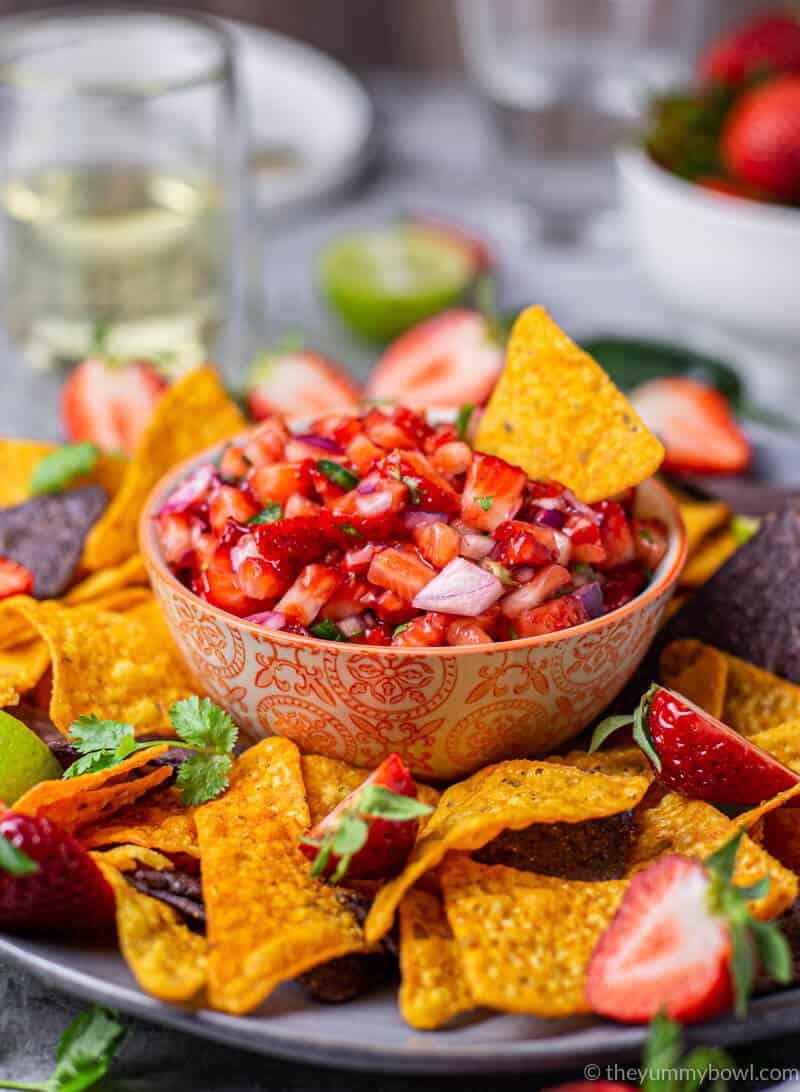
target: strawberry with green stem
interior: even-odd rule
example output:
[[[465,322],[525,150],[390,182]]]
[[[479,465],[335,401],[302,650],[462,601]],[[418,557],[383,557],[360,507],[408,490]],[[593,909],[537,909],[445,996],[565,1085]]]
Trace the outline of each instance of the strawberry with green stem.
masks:
[[[127,723],[100,719],[94,714],[80,716],[69,729],[68,738],[81,756],[65,772],[64,777],[72,777],[113,767],[134,753],[165,743],[193,753],[183,762],[178,771],[176,783],[187,806],[195,806],[217,797],[227,786],[233,762],[232,753],[238,737],[238,729],[230,716],[208,699],[195,695],[175,703],[168,713],[178,739],[137,741],[134,727]]]

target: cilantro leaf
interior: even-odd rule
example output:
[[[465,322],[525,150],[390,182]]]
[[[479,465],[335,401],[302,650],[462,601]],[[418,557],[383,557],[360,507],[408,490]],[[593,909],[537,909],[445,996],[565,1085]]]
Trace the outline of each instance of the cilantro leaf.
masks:
[[[332,838],[331,849],[339,859],[337,866],[331,878],[332,883],[336,883],[343,879],[347,872],[352,858],[366,843],[369,832],[369,825],[363,818],[354,811],[348,811],[343,814]]]
[[[82,756],[71,764],[63,773],[62,779],[69,779],[89,773],[95,773],[119,764],[121,760],[114,751],[95,751]]]
[[[313,636],[324,639],[336,641],[345,641],[346,639],[339,626],[331,620],[324,620],[309,627],[309,631]]]
[[[182,800],[188,806],[196,806],[213,799],[222,793],[228,786],[233,760],[231,754],[203,754],[198,753],[190,756],[180,767],[176,779],[176,785],[181,790]]]
[[[62,490],[75,479],[89,473],[96,464],[99,454],[99,448],[90,442],[62,446],[49,454],[38,464],[31,478],[30,489],[33,495],[58,492]]]
[[[487,496],[479,497],[476,500],[481,509],[486,512],[491,508],[495,497],[488,495]]]
[[[247,522],[248,525],[263,525],[272,523],[283,518],[283,511],[280,503],[275,502],[271,502],[266,504],[264,508],[253,516]]]
[[[402,633],[409,628],[410,623],[406,622],[398,625],[394,628],[393,632],[393,636],[395,636]]]
[[[169,711],[170,720],[179,738],[188,744],[197,747],[204,747],[216,754],[225,754],[231,751],[235,745],[238,735],[238,729],[231,717],[209,699],[194,695],[175,703]]]
[[[115,1011],[94,1005],[89,1009],[78,1015],[68,1026],[60,1038],[56,1052],[56,1065],[53,1073],[46,1081],[33,1083],[12,1082],[0,1079],[0,1088],[20,1089],[29,1092],[80,1092],[93,1086],[105,1075],[116,1050],[124,1038],[126,1033]]]
[[[455,425],[458,436],[461,441],[465,440],[470,421],[475,408],[474,404],[469,402],[462,405],[456,417]]]
[[[100,720],[95,713],[80,715],[68,729],[68,739],[79,753],[84,755],[94,752],[116,749],[126,737],[135,738],[135,730],[132,724],[110,720]]]
[[[354,474],[339,463],[332,460],[322,459],[317,462],[317,469],[322,473],[333,483],[339,486],[348,492],[356,487],[359,483],[360,479]]]
[[[348,522],[346,522],[341,525],[341,530],[345,533],[353,537],[359,538],[363,538],[364,536],[354,525]]]
[[[14,877],[19,877],[33,874],[38,871],[39,865],[0,832],[0,872],[4,872]]]

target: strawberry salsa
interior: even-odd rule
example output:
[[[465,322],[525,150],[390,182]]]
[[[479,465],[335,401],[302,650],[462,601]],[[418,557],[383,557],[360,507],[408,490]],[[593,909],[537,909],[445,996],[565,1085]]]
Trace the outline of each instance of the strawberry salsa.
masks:
[[[337,641],[398,646],[461,646],[537,636],[578,625],[624,605],[641,591],[666,552],[666,530],[661,522],[632,516],[635,491],[588,506],[557,481],[532,481],[521,468],[470,447],[479,411],[465,406],[454,423],[429,424],[424,415],[403,407],[324,416],[301,435],[292,435],[282,417],[270,415],[249,436],[225,446],[215,464],[200,465],[166,500],[156,518],[162,553],[176,577],[207,602],[267,628]]]

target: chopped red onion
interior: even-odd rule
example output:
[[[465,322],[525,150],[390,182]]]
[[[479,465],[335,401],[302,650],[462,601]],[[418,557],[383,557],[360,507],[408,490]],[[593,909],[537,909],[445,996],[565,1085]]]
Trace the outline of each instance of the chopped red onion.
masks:
[[[311,433],[300,434],[295,437],[298,440],[321,449],[327,452],[335,454],[342,454],[342,448],[338,445],[332,439]]]
[[[540,568],[532,579],[504,597],[500,605],[503,614],[512,618],[527,610],[535,608],[553,596],[558,590],[571,582],[571,576],[567,569],[557,564],[551,564]]]
[[[540,525],[548,527],[557,530],[561,530],[566,522],[567,517],[565,513],[558,509],[543,508],[535,514],[535,522]]]
[[[245,558],[260,557],[260,552],[255,534],[250,533],[242,536],[235,545],[231,548],[230,553],[231,568],[234,574],[238,573],[240,567]]]
[[[344,636],[350,638],[363,631],[365,627],[364,621],[362,615],[353,615],[340,620],[337,624],[340,630]]]
[[[514,581],[520,584],[524,584],[530,582],[535,575],[537,570],[532,566],[521,565],[513,568],[511,574]]]
[[[599,582],[595,581],[578,588],[575,594],[582,602],[591,620],[597,617],[604,613],[603,593]]]
[[[571,490],[565,490],[562,496],[569,506],[579,513],[585,516],[597,525],[601,524],[601,518],[600,514],[577,498]]]
[[[503,595],[503,585],[495,576],[464,558],[458,557],[449,562],[415,597],[412,604],[416,609],[475,617],[493,605]]]
[[[356,492],[361,495],[369,495],[375,492],[381,482],[377,475],[372,474],[361,481],[356,488]]]
[[[558,564],[564,566],[568,565],[571,556],[572,544],[571,538],[563,532],[553,529],[553,535],[557,552],[555,560]]]
[[[216,478],[217,472],[213,464],[208,463],[199,467],[168,497],[159,510],[159,515],[183,512],[194,504],[202,500]]]
[[[391,509],[393,502],[392,494],[388,492],[380,491],[367,496],[362,496],[357,499],[356,506],[359,512],[363,516],[377,516],[383,514]]]
[[[464,557],[474,560],[481,560],[491,553],[495,545],[494,540],[489,536],[478,533],[470,533],[462,535],[459,550],[460,554]]]
[[[542,509],[551,510],[564,510],[564,495],[546,497],[538,497],[535,501],[535,506]]]
[[[277,611],[262,611],[245,617],[245,621],[251,622],[275,630],[282,630],[286,625],[287,620],[285,614]]]
[[[407,511],[402,514],[402,518],[406,527],[410,529],[420,526],[428,525],[435,522],[448,523],[449,518],[446,513],[437,512]]]

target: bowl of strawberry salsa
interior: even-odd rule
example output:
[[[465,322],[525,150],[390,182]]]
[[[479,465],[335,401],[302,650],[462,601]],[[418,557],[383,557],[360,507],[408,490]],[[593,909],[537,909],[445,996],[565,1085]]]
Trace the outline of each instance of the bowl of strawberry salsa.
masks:
[[[279,416],[169,475],[155,490],[142,514],[142,545],[157,595],[176,641],[203,687],[250,731],[283,733],[315,751],[370,767],[391,751],[400,751],[416,773],[436,778],[458,777],[493,760],[547,752],[584,728],[618,692],[636,668],[652,638],[683,561],[684,541],[679,516],[666,490],[653,479],[624,494],[587,506],[559,481],[534,481],[518,466],[471,448],[478,410],[435,418],[403,407],[328,415],[293,433]]]

